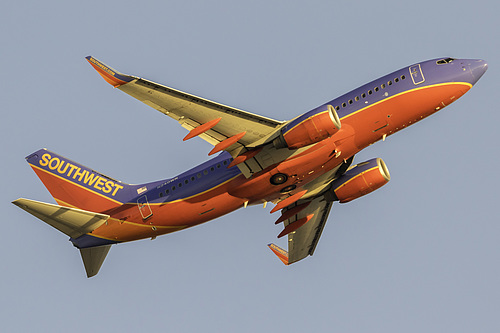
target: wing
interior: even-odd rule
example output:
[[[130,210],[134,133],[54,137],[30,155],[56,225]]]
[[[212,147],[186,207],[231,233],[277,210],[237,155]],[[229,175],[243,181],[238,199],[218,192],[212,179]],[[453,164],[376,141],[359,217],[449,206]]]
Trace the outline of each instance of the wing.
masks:
[[[303,187],[303,191],[294,194],[307,193],[300,196],[298,200],[290,203],[280,211],[282,214],[275,224],[284,223],[284,228],[277,238],[288,235],[288,252],[273,244],[268,245],[281,261],[287,265],[297,262],[314,253],[329,215],[334,200],[334,196],[331,189],[331,184],[339,175],[343,174],[352,163],[354,155],[341,164]],[[283,201],[292,199],[293,195]],[[282,205],[278,204],[274,210]]]
[[[308,256],[313,254],[321,235],[331,208],[334,202],[327,200],[324,194],[309,200],[300,200],[284,209],[281,217],[289,217],[284,220],[285,228],[279,237],[288,234],[288,254],[282,249],[273,244],[268,245],[279,258],[286,264],[291,264],[301,260]],[[282,257],[287,255],[288,258],[285,262]],[[277,223],[282,222],[278,219]]]
[[[288,242],[289,264],[299,261],[310,255],[312,256],[318,243],[332,206],[333,202],[326,200],[324,196],[313,199],[308,206],[294,217],[295,221],[296,221],[313,214],[311,220],[293,233],[288,234]],[[287,226],[294,222],[292,218],[284,224]]]
[[[283,122],[264,117],[224,105],[202,98],[138,77],[122,74],[90,56],[86,58],[89,62],[108,83],[179,122],[182,126],[190,131],[184,140],[197,136],[215,146],[210,155],[223,150],[228,151],[235,157],[250,148],[258,146],[277,133]]]

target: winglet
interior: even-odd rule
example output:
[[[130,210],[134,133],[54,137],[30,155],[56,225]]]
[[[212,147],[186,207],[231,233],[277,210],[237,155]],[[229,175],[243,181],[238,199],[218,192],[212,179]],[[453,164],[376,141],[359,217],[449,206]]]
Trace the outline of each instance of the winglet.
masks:
[[[280,247],[272,243],[267,245],[285,265],[289,265],[288,258],[288,252],[283,249]]]
[[[115,88],[120,86],[133,80],[134,77],[123,74],[110,67],[99,61],[91,56],[87,56],[86,59],[96,70],[104,79],[104,80],[110,84]]]

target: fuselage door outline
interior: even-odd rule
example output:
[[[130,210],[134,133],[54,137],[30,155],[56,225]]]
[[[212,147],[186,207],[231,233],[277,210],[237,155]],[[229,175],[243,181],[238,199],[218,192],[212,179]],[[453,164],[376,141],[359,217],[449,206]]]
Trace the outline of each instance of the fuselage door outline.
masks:
[[[410,66],[409,69],[410,75],[413,81],[414,85],[417,85],[422,83],[426,81],[425,80],[420,64],[415,64],[417,65]]]
[[[146,195],[139,197],[137,201],[138,208],[140,212],[143,219],[144,220],[145,220],[152,216],[153,214]]]

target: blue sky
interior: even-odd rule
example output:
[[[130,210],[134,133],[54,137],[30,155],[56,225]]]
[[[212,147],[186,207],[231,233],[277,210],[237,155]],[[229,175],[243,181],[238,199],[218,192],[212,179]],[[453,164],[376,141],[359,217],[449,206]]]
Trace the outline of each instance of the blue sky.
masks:
[[[2,90],[0,205],[4,213],[0,254],[3,271],[0,277],[0,320],[5,331],[91,331],[252,332],[297,332],[306,330],[316,332],[491,332],[499,330],[500,292],[498,198],[499,179],[497,82],[499,62],[497,3],[493,1],[383,1],[252,1],[97,1],[75,2],[48,0],[4,3],[0,17]],[[61,234],[9,203],[19,197],[49,202],[54,201],[23,158],[42,146],[125,182],[140,183],[173,176],[207,159],[211,147],[202,140],[181,141],[187,132],[169,118],[107,85],[83,58],[89,54],[120,71],[142,77],[225,104],[280,120],[290,119],[382,75],[420,61],[440,57],[482,58],[489,62],[489,70],[476,86],[457,102],[433,116],[359,153],[356,162],[382,157],[391,171],[391,183],[374,193],[348,204],[335,204],[314,256],[287,268],[266,247],[280,231],[269,212],[271,207],[249,207],[191,229],[155,239],[113,246],[98,276],[87,280],[78,251]]]

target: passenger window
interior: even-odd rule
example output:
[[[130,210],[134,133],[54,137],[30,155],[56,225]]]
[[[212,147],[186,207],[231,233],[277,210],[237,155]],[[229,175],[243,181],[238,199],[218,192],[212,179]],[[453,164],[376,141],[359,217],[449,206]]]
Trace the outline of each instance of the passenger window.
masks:
[[[345,103],[346,102],[342,103],[342,106],[343,108],[346,107],[347,104]]]
[[[351,100],[349,100],[348,103],[351,104],[354,102]]]
[[[200,174],[199,172],[197,175],[197,178],[201,178],[202,176],[201,172]]]
[[[385,84],[381,84],[381,88],[384,89],[385,89],[386,85]]]
[[[204,170],[203,173],[204,175],[208,175],[208,170]]]
[[[399,82],[399,78],[395,78],[394,80],[396,84],[397,83]]]
[[[214,172],[212,171],[215,171],[215,169],[216,168],[212,167],[211,166],[210,171]]]
[[[366,94],[364,92],[361,96],[362,98],[366,98]]]
[[[359,97],[357,95],[355,98],[355,101],[359,101]]]
[[[195,179],[195,177],[193,175],[191,178],[191,181],[194,181]]]
[[[168,195],[170,191],[168,189],[164,192]]]
[[[377,92],[379,91],[379,87],[375,87],[374,89],[376,93]]]
[[[371,89],[370,91],[369,89],[368,94],[371,95],[372,93]]]
[[[188,184],[189,180],[186,179],[184,182],[186,185]]]
[[[340,106],[336,106],[335,109],[338,111],[340,108]]]
[[[159,195],[159,197],[163,197],[164,193],[163,195],[163,192],[160,192]]]
[[[388,81],[388,85],[392,85],[392,81]]]
[[[172,190],[173,192],[176,188],[174,185],[172,188]]]
[[[221,166],[221,164],[217,164],[217,166],[215,167],[220,168]]]
[[[401,78],[403,80],[406,78],[405,75],[402,75]]]
[[[182,187],[182,183],[178,183],[178,185],[177,185],[179,188]]]

